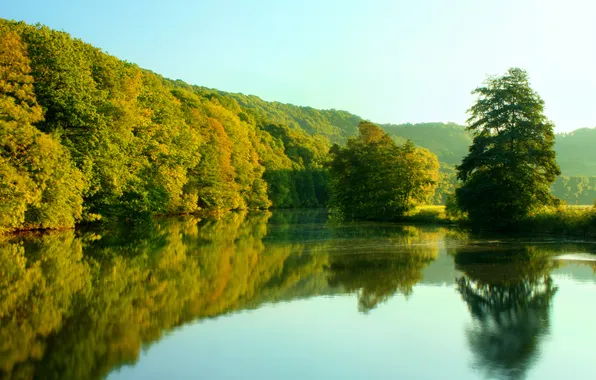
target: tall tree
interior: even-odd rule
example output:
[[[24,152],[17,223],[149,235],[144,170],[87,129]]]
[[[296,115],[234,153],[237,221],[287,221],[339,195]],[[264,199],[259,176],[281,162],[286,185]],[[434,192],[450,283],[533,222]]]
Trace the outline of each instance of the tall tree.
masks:
[[[507,227],[524,217],[535,207],[552,203],[554,199],[550,192],[550,186],[560,171],[555,159],[553,125],[543,113],[544,103],[540,96],[530,87],[528,75],[523,69],[511,68],[504,76],[488,78],[483,86],[474,90],[472,94],[478,95],[476,102],[468,111],[470,116],[467,129],[473,133],[474,138],[468,154],[457,168],[458,178],[465,183],[456,191],[457,204],[462,211],[467,212],[471,221],[480,224],[489,224],[496,227]]]

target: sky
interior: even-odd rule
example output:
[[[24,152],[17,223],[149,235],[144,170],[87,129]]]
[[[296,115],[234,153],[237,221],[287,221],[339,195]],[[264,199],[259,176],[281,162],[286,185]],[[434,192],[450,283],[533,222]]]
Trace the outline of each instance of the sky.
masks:
[[[256,95],[267,100],[325,109],[343,109],[378,123],[426,122],[437,121],[464,123],[467,117],[466,111],[474,101],[471,91],[482,84],[488,75],[501,75],[510,67],[520,67],[528,71],[532,86],[546,102],[545,114],[555,123],[557,132],[569,132],[575,129],[596,126],[596,51],[594,47],[596,2],[589,0],[315,0],[142,0],[67,1],[63,0],[0,0],[0,17],[44,25],[67,32],[109,53],[170,78],[225,91]]]

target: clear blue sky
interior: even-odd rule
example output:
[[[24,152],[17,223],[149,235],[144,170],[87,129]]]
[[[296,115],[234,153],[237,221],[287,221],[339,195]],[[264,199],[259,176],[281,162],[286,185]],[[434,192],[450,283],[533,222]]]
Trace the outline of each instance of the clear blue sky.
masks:
[[[0,0],[0,17],[42,24],[65,31],[118,57],[138,64],[168,77],[227,91],[258,95],[264,99],[322,108],[344,109],[376,122],[466,121],[466,112],[473,100],[470,91],[482,83],[487,74],[502,74],[508,67],[517,66],[528,70],[534,87],[546,101],[546,115],[555,122],[559,132],[585,127],[596,127],[596,55],[594,46],[596,2],[588,0],[366,0],[277,0],[169,0],[110,0],[98,1]]]

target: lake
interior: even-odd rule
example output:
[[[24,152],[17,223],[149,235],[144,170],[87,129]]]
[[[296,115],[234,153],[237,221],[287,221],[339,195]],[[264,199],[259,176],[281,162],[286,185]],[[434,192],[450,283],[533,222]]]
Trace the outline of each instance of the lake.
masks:
[[[158,219],[154,224],[7,236],[0,241],[0,379],[475,379],[592,379],[596,308],[596,243],[531,236],[484,236],[442,227],[335,221],[322,210],[255,213],[231,213],[210,220],[196,217]]]

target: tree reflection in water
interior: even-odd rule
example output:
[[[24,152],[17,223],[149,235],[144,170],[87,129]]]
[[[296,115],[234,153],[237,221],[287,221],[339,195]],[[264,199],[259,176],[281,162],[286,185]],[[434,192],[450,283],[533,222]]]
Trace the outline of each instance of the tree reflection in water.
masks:
[[[299,261],[293,268],[283,263],[301,247],[274,250],[265,255],[262,239],[265,234],[269,212],[248,217],[243,213],[231,213],[217,220],[203,220],[191,218],[163,220],[134,231],[122,229],[76,234],[72,231],[39,235],[8,236],[0,244],[0,378],[31,379],[35,378],[94,379],[102,378],[113,369],[136,361],[143,347],[159,340],[164,332],[189,321],[213,316],[243,308],[247,301],[283,272],[291,278],[306,265],[315,266],[307,260]]]
[[[444,234],[444,229],[429,229],[425,230],[413,227],[403,227],[398,229],[393,228],[382,233],[374,239],[374,243],[368,240],[366,236],[358,236],[347,241],[337,240],[342,246],[336,249],[337,253],[330,255],[328,281],[331,286],[342,286],[345,290],[358,294],[358,310],[366,313],[398,293],[408,296],[412,293],[412,287],[422,279],[422,271],[431,262],[436,259],[439,251],[438,244]],[[364,253],[362,247],[366,247]]]
[[[10,236],[0,242],[0,379],[58,378],[63,379],[101,379],[116,368],[138,361],[141,350],[160,340],[167,331],[189,322],[275,302],[350,292],[357,294],[359,310],[366,313],[396,294],[411,295],[415,284],[422,280],[423,270],[436,258],[447,231],[442,229],[406,227],[386,224],[328,223],[325,214],[295,213],[258,214],[230,213],[215,220],[192,218],[158,220],[157,224],[125,229]],[[544,252],[531,247],[496,253],[494,246],[475,253],[469,244],[455,253],[457,268],[465,274],[457,283],[460,293],[469,306],[474,322],[467,333],[478,366],[491,377],[522,378],[536,356],[541,337],[548,332],[549,306],[556,290],[548,274],[554,265]]]
[[[549,315],[551,302],[557,290],[549,274],[555,265],[546,252],[541,252],[533,246],[499,252],[486,252],[463,249],[456,253],[455,259],[457,268],[466,274],[457,279],[457,287],[473,318],[473,323],[466,332],[470,347],[475,357],[473,367],[483,372],[487,378],[512,379],[523,379],[538,356],[540,343],[543,338],[549,331]]]
[[[100,379],[113,370],[137,360],[142,348],[160,340],[165,332],[190,321],[256,307],[265,303],[350,291],[358,293],[360,310],[367,311],[397,292],[410,294],[413,285],[421,279],[421,271],[437,254],[436,241],[442,233],[411,228],[351,225],[328,226],[319,214],[278,214],[270,224],[270,213],[253,214],[230,213],[215,220],[191,218],[159,220],[156,224],[106,230],[6,237],[0,243],[0,378],[29,379],[37,378]]]

